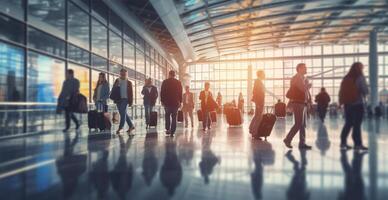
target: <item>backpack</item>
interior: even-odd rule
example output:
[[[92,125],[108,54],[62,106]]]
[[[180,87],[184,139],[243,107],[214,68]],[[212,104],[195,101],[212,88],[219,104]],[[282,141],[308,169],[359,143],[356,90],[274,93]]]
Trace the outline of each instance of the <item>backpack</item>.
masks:
[[[357,101],[359,94],[355,79],[349,78],[350,77],[346,77],[342,80],[339,92],[339,101],[340,105],[347,104],[351,104]]]

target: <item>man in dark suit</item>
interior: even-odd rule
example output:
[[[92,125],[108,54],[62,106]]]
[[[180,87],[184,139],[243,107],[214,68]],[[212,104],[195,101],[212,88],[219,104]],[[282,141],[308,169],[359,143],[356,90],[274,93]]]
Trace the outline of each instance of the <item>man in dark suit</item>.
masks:
[[[175,71],[170,71],[169,74],[169,78],[165,80],[162,82],[161,91],[161,102],[162,104],[165,108],[165,124],[166,134],[169,135],[173,136],[176,130],[177,112],[182,102],[182,86],[180,81],[176,79],[175,78]]]
[[[188,125],[188,117],[190,117],[191,123],[191,127],[193,127],[193,110],[195,105],[194,100],[194,95],[191,91],[190,93],[190,88],[189,86],[185,86],[185,93],[184,93],[182,98],[183,100],[183,105],[182,109],[184,116],[185,122],[185,126],[187,129]]]
[[[201,90],[199,98],[201,101],[201,108],[203,116],[202,118],[203,126],[203,131],[207,131],[206,130],[207,127],[209,131],[211,128],[211,121],[210,112],[214,110],[215,106],[214,104],[216,104],[213,98],[212,94],[210,90],[210,84],[211,83],[207,82],[205,84],[205,88],[202,92]]]
[[[70,120],[71,118],[74,122],[76,126],[76,130],[78,130],[80,126],[80,124],[76,117],[72,111],[72,109],[70,106],[70,99],[78,93],[79,93],[80,89],[80,83],[78,79],[74,78],[74,72],[72,69],[68,69],[66,75],[66,79],[63,83],[61,92],[58,99],[58,106],[59,110],[65,109],[65,124],[66,126],[63,132],[67,132],[70,127]]]

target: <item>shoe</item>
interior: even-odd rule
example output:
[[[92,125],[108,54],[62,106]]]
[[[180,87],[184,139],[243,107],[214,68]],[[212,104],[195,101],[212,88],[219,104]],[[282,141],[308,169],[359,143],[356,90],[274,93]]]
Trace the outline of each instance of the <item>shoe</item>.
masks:
[[[132,132],[135,128],[136,127],[132,127],[128,129],[127,132],[129,136],[133,136],[134,134]]]
[[[166,130],[166,133],[165,131],[166,136],[169,136],[171,134],[170,130]]]
[[[66,128],[62,130],[64,133],[68,132],[69,128]]]
[[[120,135],[122,131],[122,128],[119,128],[116,132],[117,135]]]
[[[359,146],[355,146],[354,149],[354,150],[359,151],[368,151],[368,148],[362,145],[357,145]]]
[[[290,142],[285,139],[283,141],[286,147],[291,148],[289,149],[293,148],[291,144],[291,142]]]
[[[201,129],[205,132],[206,130],[206,128]]]
[[[299,149],[303,149],[308,150],[312,149],[312,146],[310,146],[305,144],[301,144],[297,147],[299,147]]]
[[[340,150],[347,150],[352,149],[352,147],[346,144],[342,144],[341,146],[340,144]]]
[[[79,130],[79,129],[81,125],[79,124],[81,123],[77,124],[75,129],[78,130]]]
[[[212,127],[208,127],[208,130],[212,129],[210,128]]]
[[[174,134],[176,133],[172,132],[170,133],[170,137],[174,137]]]

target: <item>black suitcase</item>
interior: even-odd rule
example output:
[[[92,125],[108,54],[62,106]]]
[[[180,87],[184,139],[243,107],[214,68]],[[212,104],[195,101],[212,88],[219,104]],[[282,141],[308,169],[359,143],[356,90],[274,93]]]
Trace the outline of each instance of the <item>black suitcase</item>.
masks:
[[[276,115],[275,115],[271,113],[265,113],[267,114],[263,114],[262,119],[259,126],[258,131],[253,137],[256,138],[264,137],[265,139],[265,141],[267,137],[270,136],[271,133],[273,128],[276,121]]]
[[[97,129],[98,127],[98,112],[96,110],[92,110],[88,112],[88,128],[91,129]]]
[[[231,108],[227,113],[226,115],[227,123],[232,126],[237,126],[242,124],[242,116],[240,110],[237,108]]]
[[[211,111],[213,112],[210,112],[211,121],[213,122],[217,122],[217,112],[215,111]]]
[[[177,121],[179,122],[183,122],[183,114],[182,110],[179,110],[177,114]]]
[[[150,111],[149,126],[156,127],[157,125],[158,117],[158,113],[154,111],[152,111],[151,113]]]
[[[200,121],[201,123],[203,115],[201,110],[198,110],[197,113],[198,121]]]

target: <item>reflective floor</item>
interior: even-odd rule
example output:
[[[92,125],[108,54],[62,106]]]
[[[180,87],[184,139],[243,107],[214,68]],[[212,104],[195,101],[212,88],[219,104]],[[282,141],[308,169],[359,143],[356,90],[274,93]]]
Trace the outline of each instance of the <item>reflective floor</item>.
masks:
[[[244,127],[228,127],[221,116],[210,132],[204,134],[196,124],[194,129],[184,129],[180,124],[175,138],[165,137],[162,126],[147,133],[142,123],[137,121],[136,136],[130,138],[125,135],[120,137],[108,134],[89,134],[86,127],[77,133],[74,131],[67,134],[57,131],[42,135],[0,141],[0,189],[1,199],[11,200],[16,199],[136,199],[218,199],[222,200],[237,199],[293,199],[297,200],[310,199],[330,200],[335,199],[387,199],[388,189],[388,119],[374,120],[366,120],[363,125],[363,141],[370,148],[369,153],[364,154],[351,151],[343,152],[339,151],[339,133],[343,123],[342,119],[327,119],[325,126],[312,118],[308,124],[308,143],[314,146],[310,151],[289,150],[283,146],[282,139],[292,124],[292,119],[279,119],[270,138],[266,141],[252,141],[247,133],[249,117],[245,119]]]

